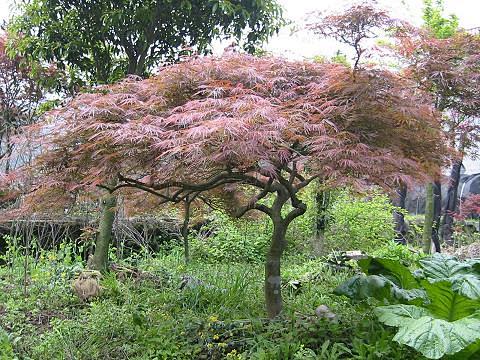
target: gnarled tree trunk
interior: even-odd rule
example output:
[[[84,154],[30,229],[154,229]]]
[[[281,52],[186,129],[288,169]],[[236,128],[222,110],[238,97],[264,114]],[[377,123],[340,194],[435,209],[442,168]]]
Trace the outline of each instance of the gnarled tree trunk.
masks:
[[[290,185],[286,185],[290,187],[280,187],[274,202],[268,212],[273,224],[273,232],[269,250],[266,257],[265,272],[265,283],[264,287],[267,313],[269,318],[274,318],[281,312],[283,304],[281,292],[281,275],[280,271],[281,257],[287,245],[286,234],[289,224],[297,217],[305,213],[306,209],[306,205],[301,202],[296,195],[296,190]],[[286,216],[282,216],[282,208],[290,199],[294,209],[289,212]]]
[[[274,318],[281,312],[282,308],[281,281],[280,267],[281,257],[287,245],[286,234],[287,227],[282,219],[274,220],[274,227],[270,247],[266,257],[265,274],[265,294],[267,313],[270,318]]]

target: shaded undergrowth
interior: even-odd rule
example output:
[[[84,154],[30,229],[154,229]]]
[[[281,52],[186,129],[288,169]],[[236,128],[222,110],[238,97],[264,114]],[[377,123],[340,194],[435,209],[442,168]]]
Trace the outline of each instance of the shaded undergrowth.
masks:
[[[43,254],[37,262],[25,262],[21,256],[0,269],[0,325],[6,332],[16,358],[21,359],[273,359],[410,359],[409,351],[391,342],[391,332],[381,327],[367,315],[357,312],[348,301],[331,294],[331,290],[351,275],[351,271],[331,269],[320,260],[301,257],[289,257],[283,267],[285,309],[281,317],[273,321],[265,319],[263,296],[263,266],[259,263],[241,264],[193,262],[185,266],[182,254],[174,249],[168,253],[118,263],[101,280],[102,293],[99,297],[89,302],[81,303],[72,290],[72,281],[84,265],[80,260],[63,249],[63,253],[50,252]],[[315,308],[325,304],[337,315],[334,321],[321,320],[315,314]]]

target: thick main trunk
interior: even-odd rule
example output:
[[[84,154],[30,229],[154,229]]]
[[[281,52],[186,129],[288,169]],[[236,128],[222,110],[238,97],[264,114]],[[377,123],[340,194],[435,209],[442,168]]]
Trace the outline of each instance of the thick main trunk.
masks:
[[[127,70],[127,74],[141,76],[143,76],[145,72],[145,66],[146,54],[143,54],[139,56],[133,56],[129,57],[129,61]]]
[[[129,57],[129,60],[127,70],[127,74],[130,75],[136,75],[137,71],[137,59],[133,57]]]
[[[93,270],[103,271],[107,268],[109,247],[112,239],[112,233],[115,216],[115,208],[117,204],[117,199],[115,194],[109,193],[102,199],[102,213],[100,218],[99,227],[94,254],[92,258],[89,262],[89,268]]]
[[[395,227],[395,241],[402,244],[406,245],[407,241],[406,242],[407,226],[405,220],[404,214],[400,211],[394,211],[393,215]],[[393,205],[401,209],[405,210],[406,204],[407,186],[403,185],[398,188],[397,192],[397,196],[392,200]]]
[[[446,202],[444,210],[444,216],[442,222],[441,228],[442,232],[442,238],[445,243],[452,245],[453,243],[453,222],[454,224],[453,213],[456,211],[458,194],[458,187],[460,179],[461,171],[463,160],[459,159],[453,163],[450,175]]]
[[[422,243],[422,247],[424,252],[428,254],[430,252],[432,237],[432,232],[434,216],[434,204],[433,189],[434,185],[432,183],[428,183],[426,190],[426,197],[425,216],[423,232]]]
[[[280,220],[274,221],[274,227],[269,251],[267,255],[265,269],[265,293],[267,314],[269,318],[274,318],[281,312],[282,308],[281,282],[280,267],[281,258],[286,246],[286,234],[287,226]]]

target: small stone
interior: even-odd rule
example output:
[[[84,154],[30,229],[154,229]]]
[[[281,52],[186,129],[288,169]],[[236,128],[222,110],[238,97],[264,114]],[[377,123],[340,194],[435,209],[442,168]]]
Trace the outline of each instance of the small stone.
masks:
[[[325,317],[325,313],[326,314],[331,312],[327,305],[321,305],[317,307],[315,311],[316,315],[321,318]]]
[[[89,271],[86,270],[81,272],[77,278],[73,283],[73,288],[75,292],[82,302],[88,301],[100,295],[101,289],[100,282],[101,276],[100,272],[91,270]]]
[[[325,314],[325,318],[329,320],[332,320],[336,318],[336,314],[332,313],[334,312],[330,312]]]

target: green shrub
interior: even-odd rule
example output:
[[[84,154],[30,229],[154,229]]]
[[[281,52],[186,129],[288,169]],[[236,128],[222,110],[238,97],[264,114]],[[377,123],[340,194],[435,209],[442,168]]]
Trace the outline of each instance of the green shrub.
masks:
[[[259,220],[233,219],[223,212],[215,211],[210,217],[210,221],[208,225],[203,227],[200,233],[191,238],[192,257],[211,262],[256,262],[264,260],[267,247],[270,241],[271,231],[271,224],[269,218],[262,218]]]
[[[406,236],[407,242],[411,245],[415,247],[421,247],[423,243],[423,231],[424,215],[414,215],[406,214],[405,219],[408,226],[408,230]]]
[[[15,358],[14,356],[13,349],[11,344],[7,333],[0,327],[0,360],[11,360]]]
[[[383,244],[378,248],[369,253],[374,257],[401,261],[404,264],[409,266],[415,264],[417,261],[426,256],[422,251],[418,251],[405,245],[399,244],[392,240],[390,240]]]
[[[454,228],[454,235],[453,237],[455,242],[454,246],[458,248],[460,247],[467,246],[480,241],[480,233],[476,231],[475,222],[479,220],[470,220],[470,219],[463,222],[458,222]]]
[[[327,253],[333,250],[360,250],[369,252],[389,242],[395,237],[393,217],[392,214],[395,208],[390,202],[387,196],[378,192],[374,192],[367,196],[361,197],[354,196],[349,192],[345,191],[338,194],[329,211],[329,222],[325,236],[325,245],[324,249]]]

